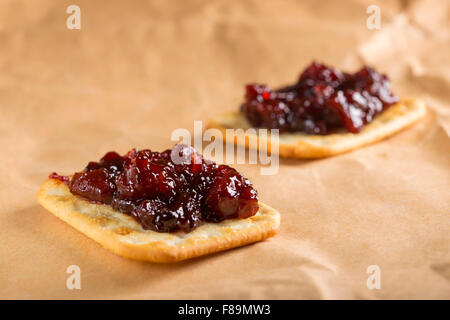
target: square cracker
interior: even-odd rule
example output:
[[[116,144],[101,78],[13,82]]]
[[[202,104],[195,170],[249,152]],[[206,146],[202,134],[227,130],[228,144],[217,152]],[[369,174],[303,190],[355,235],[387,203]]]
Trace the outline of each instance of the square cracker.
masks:
[[[381,140],[386,138],[411,125],[426,115],[426,107],[423,101],[416,99],[402,99],[401,101],[391,106],[375,117],[373,121],[365,126],[359,133],[355,134],[344,132],[325,135],[310,135],[303,133],[283,133],[279,135],[278,150],[280,156],[295,158],[321,158],[335,155],[350,151]],[[241,112],[235,112],[227,113],[209,122],[207,127],[220,130],[225,141],[226,139],[226,129],[236,129],[240,128],[245,130],[252,127]],[[251,133],[239,132],[233,136],[234,143],[245,147],[258,146],[259,149],[261,146],[270,150],[271,145],[270,137],[266,138]]]
[[[67,186],[59,180],[48,179],[42,185],[37,197],[40,204],[56,216],[87,236],[91,238],[118,255],[128,258],[154,262],[175,262],[241,246],[265,239],[276,234],[280,223],[280,215],[276,210],[260,202],[258,214],[246,219],[232,219],[217,223],[205,223],[189,233],[161,233],[145,229],[131,217],[115,210],[111,206],[93,203],[72,194]]]

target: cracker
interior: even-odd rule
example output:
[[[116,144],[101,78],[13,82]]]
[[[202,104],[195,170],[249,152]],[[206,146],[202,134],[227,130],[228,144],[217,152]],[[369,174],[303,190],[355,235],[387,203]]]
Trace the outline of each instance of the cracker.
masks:
[[[188,233],[179,232],[175,233],[160,233],[145,229],[131,217],[115,210],[108,205],[93,203],[72,194],[67,186],[59,180],[48,179],[42,185],[37,197],[40,204],[56,216],[84,234],[120,256],[133,259],[155,262],[175,262],[225,250],[263,240],[276,234],[280,223],[280,217],[278,212],[272,208],[260,202],[258,214],[246,219],[232,219],[217,223],[206,223]]]
[[[426,115],[426,107],[423,101],[416,99],[402,99],[401,101],[391,106],[380,114],[370,123],[365,126],[359,133],[355,134],[345,132],[326,135],[310,135],[302,133],[283,133],[279,135],[278,152],[280,156],[295,158],[320,158],[327,157],[347,152],[379,141],[386,138],[411,125]],[[223,139],[226,140],[226,129],[235,129],[240,128],[245,129],[252,128],[242,113],[236,112],[227,113],[209,122],[207,127],[218,129],[222,132]],[[242,146],[245,142],[245,147],[253,146],[258,146],[258,150],[262,146],[270,151],[270,137],[266,138],[260,137],[256,134],[238,133],[234,136],[234,143]]]

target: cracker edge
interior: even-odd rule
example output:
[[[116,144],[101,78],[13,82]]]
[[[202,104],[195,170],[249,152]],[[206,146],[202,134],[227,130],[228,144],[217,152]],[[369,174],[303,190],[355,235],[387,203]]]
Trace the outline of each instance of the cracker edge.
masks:
[[[426,116],[427,110],[425,103],[421,100],[412,98],[406,98],[393,105],[376,117],[374,121],[364,127],[362,131],[358,134],[344,133],[331,134],[326,136],[316,135],[299,135],[293,143],[285,143],[281,142],[282,138],[292,134],[280,134],[279,150],[278,155],[289,158],[302,158],[306,159],[323,158],[345,153],[385,139],[410,126]],[[259,150],[261,145],[265,145],[268,151],[271,147],[271,143],[269,139],[261,138],[257,135],[248,135],[238,133],[234,138],[233,143],[248,148],[252,145],[257,145]],[[221,131],[225,143],[226,141],[226,129],[238,129],[238,127],[222,127],[221,120],[224,116],[228,117],[239,116],[239,112],[228,112],[221,117],[210,120],[206,127],[208,129],[217,129]],[[249,124],[244,130],[250,128]]]
[[[225,227],[221,235],[208,238],[190,238],[175,246],[169,245],[163,241],[155,241],[143,244],[135,244],[122,241],[119,234],[111,230],[102,228],[98,221],[81,212],[72,209],[76,196],[70,195],[63,201],[56,196],[48,195],[49,188],[62,187],[67,188],[66,184],[54,179],[46,179],[37,195],[37,199],[40,204],[54,215],[111,251],[123,257],[137,260],[161,263],[168,263],[181,261],[250,244],[274,236],[278,231],[280,223],[280,215],[276,210],[260,202],[260,211],[264,219],[259,218],[252,220],[253,225],[241,231]],[[100,203],[95,206],[105,206]]]

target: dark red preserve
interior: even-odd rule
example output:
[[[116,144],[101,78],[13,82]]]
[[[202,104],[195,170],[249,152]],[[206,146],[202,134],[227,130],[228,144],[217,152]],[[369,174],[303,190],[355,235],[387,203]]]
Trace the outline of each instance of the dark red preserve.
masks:
[[[282,132],[303,132],[309,134],[326,134],[334,132],[342,128],[351,133],[358,133],[364,125],[371,122],[375,116],[399,100],[392,92],[389,79],[372,68],[364,67],[359,71],[353,74],[345,73],[316,62],[314,62],[303,71],[297,83],[277,90],[272,90],[266,85],[255,84],[247,85],[246,90],[245,103],[241,106],[241,110],[252,126],[264,128],[278,129]]]
[[[191,147],[179,144],[171,150],[167,150],[161,153],[148,150],[131,150],[126,155],[122,156],[115,152],[109,152],[98,162],[89,162],[83,171],[74,174],[71,178],[53,173],[48,177],[60,180],[69,186],[71,193],[95,202],[110,205],[115,209],[132,216],[146,229],[162,232],[190,231],[205,222],[219,222],[226,219],[239,218],[243,219],[254,215],[258,210],[258,204],[257,193],[249,181],[234,169],[225,165],[219,165],[205,159]]]

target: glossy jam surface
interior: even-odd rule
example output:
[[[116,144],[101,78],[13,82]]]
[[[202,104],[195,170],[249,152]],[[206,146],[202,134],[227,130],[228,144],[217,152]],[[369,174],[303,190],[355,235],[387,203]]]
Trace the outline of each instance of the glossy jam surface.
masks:
[[[303,132],[309,134],[326,134],[334,132],[342,128],[351,133],[357,133],[378,114],[399,100],[392,92],[389,79],[370,67],[364,67],[359,71],[353,74],[345,73],[314,61],[310,66],[305,69],[296,84],[276,90],[272,90],[266,85],[255,84],[247,85],[246,90],[245,103],[241,106],[241,110],[252,126],[263,128],[278,129],[282,132]]]
[[[97,162],[90,162],[82,172],[75,173],[71,178],[53,173],[48,177],[65,182],[69,187],[72,193],[92,201],[110,205],[115,209],[132,216],[146,229],[162,232],[190,231],[205,222],[219,222],[226,219],[239,218],[243,219],[254,215],[258,210],[257,192],[248,180],[231,167],[224,165],[219,165],[205,159],[191,147],[184,145],[177,145],[171,150],[167,150],[161,153],[148,150],[132,150],[123,156],[115,152],[109,152]]]

